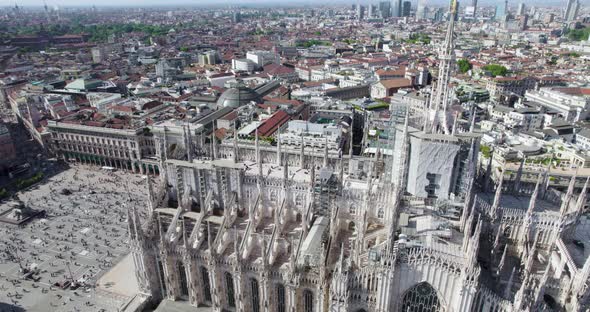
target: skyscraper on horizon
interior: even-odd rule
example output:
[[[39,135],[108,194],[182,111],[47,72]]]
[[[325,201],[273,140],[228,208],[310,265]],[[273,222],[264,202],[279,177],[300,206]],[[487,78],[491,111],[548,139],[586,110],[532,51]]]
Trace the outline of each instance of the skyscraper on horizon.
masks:
[[[420,20],[425,19],[425,16],[426,0],[418,0],[416,12],[416,20]]]
[[[517,16],[521,16],[525,14],[525,4],[522,2],[521,2],[518,7],[517,12]]]
[[[391,2],[387,1],[383,1],[379,2],[379,9],[381,13],[381,17],[383,18],[387,18],[391,17]]]
[[[410,16],[411,12],[411,2],[409,1],[405,1],[403,2],[402,11],[402,15],[403,17],[407,17]]]
[[[568,0],[564,16],[564,20],[569,22],[575,20],[577,16],[580,6],[579,0]]]
[[[364,18],[364,9],[365,9],[362,5],[358,4],[356,8],[356,13],[358,21],[359,20],[363,20]]]
[[[395,17],[401,17],[402,15],[403,5],[402,0],[393,0],[392,3],[392,16]]]
[[[497,5],[496,7],[494,19],[497,21],[503,21],[507,14],[508,1],[506,0],[504,0],[504,1]]]

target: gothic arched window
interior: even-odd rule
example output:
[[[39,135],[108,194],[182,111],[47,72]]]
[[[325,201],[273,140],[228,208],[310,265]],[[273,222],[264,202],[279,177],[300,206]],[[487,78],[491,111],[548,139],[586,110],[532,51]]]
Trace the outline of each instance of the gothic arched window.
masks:
[[[228,272],[225,273],[225,278],[227,299],[228,305],[231,307],[235,307],[235,303],[234,286],[233,279],[232,275]]]
[[[206,302],[207,301],[211,302],[211,292],[210,285],[209,274],[207,268],[203,267],[202,266],[201,271],[203,286],[203,291]]]
[[[180,284],[181,295],[183,296],[187,296],[189,295],[187,273],[186,275],[186,270],[182,262],[179,262],[178,265]]]
[[[312,291],[307,289],[303,292],[304,306],[304,312],[313,312],[313,295]]]
[[[406,292],[403,298],[401,311],[408,312],[433,312],[440,311],[440,304],[438,296],[436,291],[429,283],[423,282],[414,286]]]
[[[297,207],[301,207],[303,206],[303,202],[302,195],[300,194],[298,195],[296,195],[295,200],[295,204]]]
[[[510,226],[506,226],[504,229],[503,234],[504,236],[509,238],[511,236],[511,232],[512,230]]]
[[[165,294],[166,294],[167,290],[166,279],[163,264],[161,260],[159,258],[158,261],[158,269],[160,276],[159,275],[162,288],[162,293]]]
[[[253,278],[251,280],[250,278],[251,290],[252,310],[254,312],[260,312],[259,293],[259,285],[257,280]]]
[[[384,217],[384,210],[381,206],[378,210],[378,215],[376,216],[380,219],[383,219]]]
[[[356,208],[354,204],[350,204],[352,205],[349,205],[349,213],[353,215],[356,214]]]
[[[285,287],[281,284],[277,284],[276,292],[277,294],[277,311],[280,312],[286,312],[285,299]]]

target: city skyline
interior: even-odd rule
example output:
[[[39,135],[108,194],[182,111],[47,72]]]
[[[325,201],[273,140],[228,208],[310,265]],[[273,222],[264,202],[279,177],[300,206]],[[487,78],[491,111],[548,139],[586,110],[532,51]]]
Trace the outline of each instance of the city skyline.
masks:
[[[172,1],[152,0],[134,0],[118,1],[110,0],[93,3],[89,2],[84,4],[73,0],[60,0],[58,1],[46,1],[47,5],[51,7],[56,6],[81,7],[128,6],[138,7],[145,6],[167,7],[180,6],[209,6],[220,7],[228,5],[263,6],[268,7],[277,6],[281,7],[298,6],[313,6],[317,4],[313,1],[307,0],[284,1],[284,3],[268,0],[241,0],[225,1],[221,2],[212,0],[197,1],[183,0]],[[567,0],[544,0],[538,1],[524,0],[526,1],[509,1],[509,7],[516,7],[521,2],[528,6],[559,6],[567,4]],[[359,3],[363,5],[372,4],[377,5],[380,1],[363,1],[337,0],[330,0],[322,3],[323,6],[354,4]],[[39,7],[44,7],[44,2],[36,0],[22,0],[0,5],[0,7],[12,7],[15,3],[20,6]],[[449,5],[446,0],[428,0],[426,5],[443,6]],[[494,0],[480,0],[478,6],[493,6],[498,3]],[[586,5],[590,4],[590,0],[580,0],[581,5]],[[418,0],[413,0],[411,4],[415,7]]]

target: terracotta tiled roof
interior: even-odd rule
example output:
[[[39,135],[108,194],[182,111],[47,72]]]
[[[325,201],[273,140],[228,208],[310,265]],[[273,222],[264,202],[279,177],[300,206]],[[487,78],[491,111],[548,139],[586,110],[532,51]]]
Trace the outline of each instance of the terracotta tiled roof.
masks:
[[[408,79],[403,78],[400,78],[396,79],[382,80],[378,83],[381,83],[384,87],[388,89],[395,88],[401,88],[412,87],[412,81]]]
[[[590,96],[590,88],[581,88],[574,87],[570,88],[556,88],[556,90],[570,95],[585,96]]]
[[[262,123],[258,129],[259,136],[269,136],[273,134],[279,126],[283,124],[289,120],[290,116],[283,110],[279,110],[269,118]]]
[[[114,105],[116,106],[111,106],[110,109],[115,111],[131,113],[135,111],[135,108],[133,107],[128,106]]]
[[[405,68],[399,68],[401,69],[392,70],[388,70],[380,69],[375,72],[377,76],[399,76],[403,77],[404,76],[406,71]]]
[[[218,119],[223,120],[230,120],[228,121],[235,120],[238,116],[238,115],[236,111],[233,111],[225,115]]]

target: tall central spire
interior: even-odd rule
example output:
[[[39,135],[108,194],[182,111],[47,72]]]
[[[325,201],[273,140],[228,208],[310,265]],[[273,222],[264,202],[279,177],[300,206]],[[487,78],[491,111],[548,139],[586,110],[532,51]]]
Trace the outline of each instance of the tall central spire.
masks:
[[[450,6],[449,21],[445,41],[440,50],[439,55],[439,67],[438,80],[436,85],[433,89],[430,99],[428,119],[429,125],[427,124],[424,130],[432,132],[441,131],[446,134],[450,134],[449,124],[451,120],[448,120],[450,116],[448,109],[451,96],[449,86],[451,72],[455,58],[454,51],[455,44],[453,35],[456,15],[457,15],[457,0],[452,0]]]

